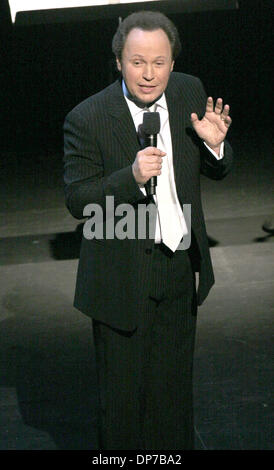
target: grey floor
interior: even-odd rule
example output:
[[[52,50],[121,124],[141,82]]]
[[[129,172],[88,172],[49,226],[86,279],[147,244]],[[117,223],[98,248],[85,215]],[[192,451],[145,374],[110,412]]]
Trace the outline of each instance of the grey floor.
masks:
[[[97,398],[91,325],[90,320],[72,307],[81,225],[71,217],[64,206],[62,179],[62,157],[59,153],[42,154],[16,153],[1,153],[1,160],[4,164],[1,173],[0,275],[1,279],[0,386],[0,450],[96,449],[95,434]],[[262,230],[262,224],[274,215],[273,192],[273,157],[268,139],[257,140],[252,134],[240,139],[234,136],[235,162],[233,171],[225,180],[218,182],[202,179],[202,191],[209,238],[215,271],[216,283],[205,303],[199,310],[194,373],[196,449],[233,450],[273,450],[272,356],[273,274],[273,238]]]

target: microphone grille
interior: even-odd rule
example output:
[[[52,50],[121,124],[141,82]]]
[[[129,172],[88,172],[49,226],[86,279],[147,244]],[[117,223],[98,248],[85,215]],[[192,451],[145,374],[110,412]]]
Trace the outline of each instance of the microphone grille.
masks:
[[[143,132],[148,135],[157,134],[160,132],[160,116],[159,112],[145,112],[143,116]]]

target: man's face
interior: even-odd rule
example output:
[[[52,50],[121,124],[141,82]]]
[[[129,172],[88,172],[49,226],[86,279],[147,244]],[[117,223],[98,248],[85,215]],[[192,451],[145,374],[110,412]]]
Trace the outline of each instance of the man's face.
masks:
[[[129,33],[126,40],[122,54],[122,58],[121,62],[117,58],[117,66],[119,71],[121,71],[128,89],[132,96],[145,103],[152,102],[162,94],[167,86],[170,74],[173,69],[174,62],[172,59],[172,52],[169,40],[165,32],[161,29],[150,31],[145,31],[138,28],[134,28]]]

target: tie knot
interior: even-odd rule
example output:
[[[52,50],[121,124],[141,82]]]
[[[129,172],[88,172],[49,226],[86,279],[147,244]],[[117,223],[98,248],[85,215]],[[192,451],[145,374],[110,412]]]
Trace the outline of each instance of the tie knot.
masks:
[[[156,112],[157,107],[157,103],[154,103],[154,104],[150,106],[146,106],[143,110],[145,112]]]

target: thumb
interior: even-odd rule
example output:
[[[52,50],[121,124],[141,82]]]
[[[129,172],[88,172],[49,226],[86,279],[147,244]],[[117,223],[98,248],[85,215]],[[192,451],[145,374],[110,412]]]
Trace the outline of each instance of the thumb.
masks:
[[[192,124],[194,125],[199,121],[198,117],[196,113],[191,113],[191,116],[190,116]]]

